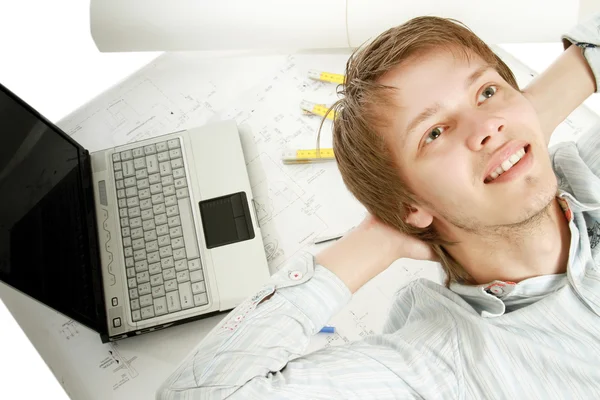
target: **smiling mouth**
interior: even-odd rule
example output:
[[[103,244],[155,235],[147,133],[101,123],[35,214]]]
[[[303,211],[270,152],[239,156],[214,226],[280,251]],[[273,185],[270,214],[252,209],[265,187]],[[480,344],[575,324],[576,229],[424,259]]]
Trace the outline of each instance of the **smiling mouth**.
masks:
[[[489,175],[485,178],[484,183],[489,183],[493,181],[504,173],[508,171],[515,165],[519,163],[519,162],[525,155],[529,151],[530,145],[526,145],[521,149],[517,151],[506,160],[499,166]]]

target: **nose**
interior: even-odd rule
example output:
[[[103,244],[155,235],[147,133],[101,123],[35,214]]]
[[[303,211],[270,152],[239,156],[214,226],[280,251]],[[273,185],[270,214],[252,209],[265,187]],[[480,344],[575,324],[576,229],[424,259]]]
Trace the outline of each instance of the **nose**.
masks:
[[[504,131],[506,124],[506,120],[499,116],[490,114],[483,112],[479,112],[472,115],[468,122],[469,126],[468,132],[470,132],[467,138],[467,146],[474,151],[479,151],[487,144]]]

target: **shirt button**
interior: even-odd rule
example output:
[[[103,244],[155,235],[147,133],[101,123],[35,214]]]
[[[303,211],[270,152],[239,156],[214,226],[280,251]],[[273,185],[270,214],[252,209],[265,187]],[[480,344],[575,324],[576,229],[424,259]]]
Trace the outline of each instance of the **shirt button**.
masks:
[[[496,285],[492,285],[490,288],[490,291],[495,295],[500,295],[504,293],[504,291],[501,286]]]
[[[303,275],[301,272],[296,270],[297,271],[291,271],[289,274],[289,278],[296,281],[302,279]]]

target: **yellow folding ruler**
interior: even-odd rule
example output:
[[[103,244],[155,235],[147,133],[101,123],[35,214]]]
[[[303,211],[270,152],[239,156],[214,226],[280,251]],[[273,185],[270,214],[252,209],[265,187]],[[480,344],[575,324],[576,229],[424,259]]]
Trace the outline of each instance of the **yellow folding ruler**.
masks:
[[[293,150],[295,149],[284,150],[282,154],[282,159],[283,163],[288,164],[292,164],[307,163],[327,161],[335,160],[334,152],[332,148],[323,148],[318,150],[316,149],[305,149]]]
[[[309,78],[322,81],[327,82],[338,84],[343,84],[345,79],[344,75],[327,72],[320,71],[316,70],[309,70],[308,74]]]
[[[327,119],[333,120],[335,117],[335,110],[328,113],[327,112],[330,108],[325,105],[303,100],[300,104],[300,108],[305,111],[312,114],[318,115],[323,117],[327,114]]]

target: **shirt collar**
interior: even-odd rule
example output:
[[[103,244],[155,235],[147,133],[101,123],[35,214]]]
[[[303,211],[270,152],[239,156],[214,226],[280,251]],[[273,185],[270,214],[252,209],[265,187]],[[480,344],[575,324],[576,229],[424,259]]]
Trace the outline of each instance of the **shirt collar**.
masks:
[[[538,300],[557,290],[566,283],[566,274],[557,274],[555,275],[543,275],[524,280],[518,283],[507,281],[495,280],[486,284],[476,285],[468,285],[455,282],[451,283],[449,288],[470,304],[482,317],[491,318],[501,316],[507,311],[507,307],[511,308],[525,305]],[[557,199],[570,226],[574,218],[570,202],[574,199],[568,193],[558,190]]]

